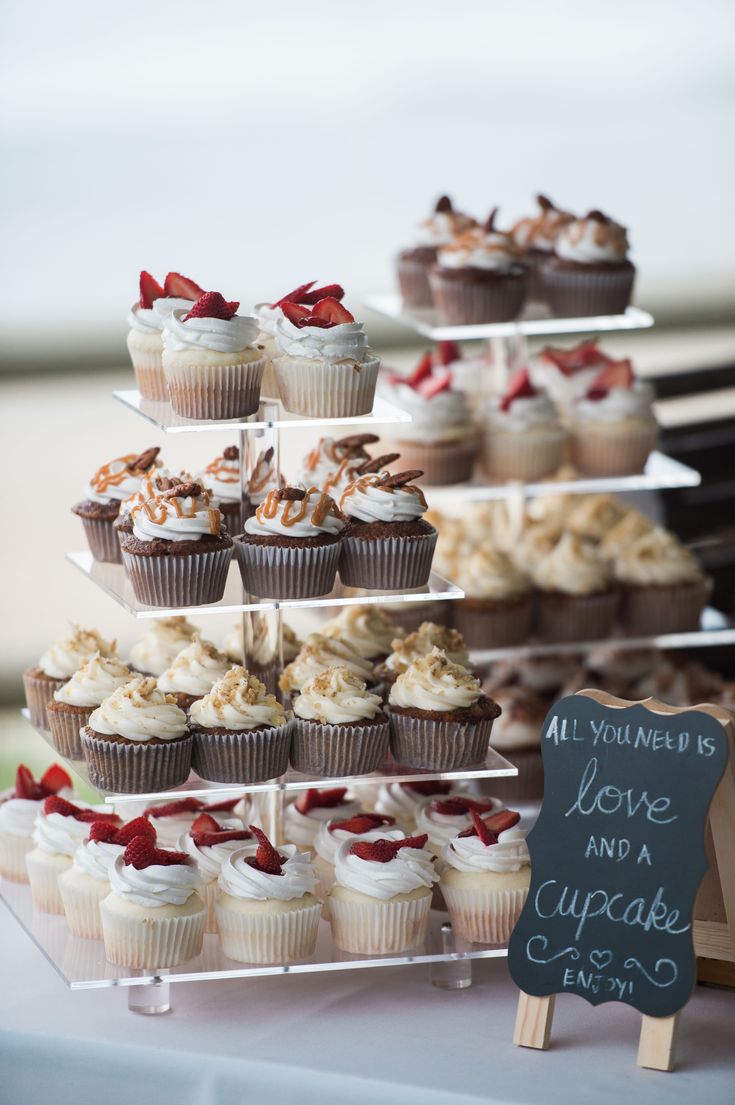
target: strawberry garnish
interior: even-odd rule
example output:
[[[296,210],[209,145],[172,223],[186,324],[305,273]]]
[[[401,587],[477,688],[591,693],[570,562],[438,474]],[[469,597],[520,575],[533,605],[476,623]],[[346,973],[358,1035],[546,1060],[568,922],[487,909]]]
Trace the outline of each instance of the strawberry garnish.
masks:
[[[138,836],[143,836],[154,842],[156,838],[156,830],[147,818],[141,816],[130,821],[119,828],[110,822],[106,821],[95,820],[91,826],[88,839],[92,841],[101,841],[125,846]]]
[[[55,794],[64,789],[72,787],[72,780],[66,771],[58,764],[52,764],[44,773],[41,777],[40,782],[40,786],[44,788],[47,794]]]
[[[152,866],[190,865],[190,858],[184,853],[171,850],[158,849],[152,840],[145,836],[139,835],[130,841],[125,848],[123,864],[139,870]]]
[[[273,308],[281,306],[282,308],[285,303],[297,304],[303,301],[303,296],[308,294],[315,283],[314,280],[301,285],[292,291],[288,293],[271,305]]]
[[[205,294],[205,290],[193,281],[179,273],[174,272],[170,272],[165,276],[164,287],[164,293],[166,297],[182,298],[188,300],[195,301]]]
[[[255,856],[245,861],[262,872],[274,875],[281,875],[285,858],[281,856],[268,839],[264,832],[256,826],[250,825],[250,832],[258,841],[258,847]]]
[[[447,781],[432,780],[430,781],[415,781],[402,784],[403,788],[425,796],[430,796],[438,794],[449,794],[451,790],[452,784]]]
[[[517,811],[503,810],[483,820],[476,811],[471,811],[472,825],[457,835],[462,838],[477,836],[485,846],[491,846],[497,843],[500,834],[520,822],[520,815]]]
[[[497,843],[497,835],[491,831],[488,825],[482,819],[476,811],[472,810],[470,814],[472,821],[472,830],[485,846],[489,846]],[[471,831],[466,830],[467,834]]]
[[[139,287],[140,291],[139,306],[145,309],[150,309],[154,301],[166,295],[164,288],[159,284],[151,274],[144,270],[140,274],[140,278]]]
[[[206,804],[208,803],[200,803],[200,808],[208,812],[229,812],[233,810],[238,803],[240,799],[238,797],[231,799],[226,799],[216,803]]]
[[[398,377],[399,381],[404,383],[413,388],[417,388],[420,383],[424,380],[431,377],[432,371],[432,354],[428,350],[421,358],[416,367],[410,375],[406,377]]]
[[[306,305],[313,305],[326,298],[334,299],[339,301],[343,299],[345,293],[343,287],[338,284],[332,284],[313,289],[302,294],[298,298],[293,297],[296,302]]]
[[[453,796],[443,800],[438,800],[430,804],[431,810],[442,815],[451,816],[459,816],[474,811],[479,813],[486,812],[492,808],[492,800],[474,799],[462,796]]]
[[[520,368],[511,378],[506,391],[500,402],[500,409],[507,412],[515,400],[519,398],[529,398],[535,396],[537,393],[531,382],[527,368]]]
[[[311,788],[306,790],[295,802],[295,808],[301,813],[305,815],[315,808],[332,808],[344,804],[344,799],[347,792],[346,786],[321,790]]]
[[[80,807],[56,795],[51,795],[44,800],[42,809],[45,816],[55,813],[65,817],[70,817],[81,822],[96,822],[103,821],[119,825],[121,820],[116,813],[100,813],[93,810]]]
[[[218,828],[218,831],[202,831],[194,832],[192,828],[191,835],[192,839],[197,846],[210,846],[234,840],[239,841],[251,840],[253,835],[249,830],[244,829],[232,829]]]
[[[17,768],[14,791],[14,797],[24,799],[37,801],[46,796],[45,794],[41,792],[40,784],[37,784],[29,768],[25,764],[20,764]]]
[[[603,398],[611,389],[630,389],[635,381],[631,362],[628,358],[620,361],[610,361],[592,382],[587,394],[588,398],[594,399]]]
[[[374,830],[382,826],[390,826],[395,824],[395,817],[373,813],[363,813],[342,821],[333,821],[330,825],[330,831],[340,830],[358,835]]]
[[[443,373],[432,375],[422,381],[415,389],[418,392],[426,399],[430,399],[438,394],[451,388],[452,376],[450,369],[445,369]]]
[[[565,375],[572,375],[576,372],[599,363],[603,364],[612,363],[610,358],[600,350],[596,339],[581,342],[581,343],[570,349],[546,347],[540,352],[540,357],[551,361]]]
[[[310,313],[308,309],[290,301],[287,301],[280,304],[282,310],[286,318],[296,326],[301,327],[304,325],[304,321],[309,317]]]
[[[313,308],[312,315],[312,319],[317,318],[325,319],[331,325],[336,325],[354,322],[354,316],[335,297],[327,296],[317,302]]]
[[[423,848],[428,839],[427,833],[418,836],[397,840],[380,839],[372,842],[362,841],[356,841],[351,844],[349,852],[364,860],[375,862],[386,863],[394,859],[399,850],[406,847],[419,849]]]
[[[519,823],[520,819],[520,813],[516,811],[506,809],[498,812],[486,819],[486,823],[489,829],[498,835],[503,832]]]
[[[194,318],[215,318],[229,321],[236,313],[239,306],[239,301],[227,302],[219,292],[210,291],[205,293],[198,298],[188,313],[183,317],[183,321]]]
[[[438,362],[445,367],[454,362],[461,359],[461,352],[456,342],[447,340],[438,342],[437,346],[436,355]]]
[[[190,831],[192,835],[196,832],[200,833],[207,832],[218,832],[221,827],[219,823],[209,813],[201,812],[195,819],[192,824]]]
[[[161,817],[174,816],[180,813],[195,812],[199,811],[202,807],[202,803],[196,799],[191,797],[186,799],[177,800],[158,806],[147,807],[144,811],[144,816],[156,818]]]
[[[115,843],[118,830],[114,824],[104,821],[96,821],[91,824],[87,840],[95,842]]]

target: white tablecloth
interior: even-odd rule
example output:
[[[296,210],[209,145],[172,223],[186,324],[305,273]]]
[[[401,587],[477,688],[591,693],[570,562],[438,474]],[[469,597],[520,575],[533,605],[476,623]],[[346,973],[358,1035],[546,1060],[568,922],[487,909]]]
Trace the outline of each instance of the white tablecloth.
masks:
[[[125,990],[69,991],[1,904],[2,985],[0,989],[0,1101],[9,1105],[185,1105],[382,1105],[475,1105],[481,1103],[551,1105],[690,1102],[733,1105],[735,993],[698,988],[682,1017],[676,1074],[639,1070],[635,1065],[639,1017],[629,1007],[610,1005],[594,1010],[577,997],[557,998],[552,1050],[544,1053],[513,1048],[512,1041],[516,994],[503,960],[475,964],[475,985],[462,993],[433,989],[426,966],[173,985],[173,1014],[148,1018],[128,1013]]]

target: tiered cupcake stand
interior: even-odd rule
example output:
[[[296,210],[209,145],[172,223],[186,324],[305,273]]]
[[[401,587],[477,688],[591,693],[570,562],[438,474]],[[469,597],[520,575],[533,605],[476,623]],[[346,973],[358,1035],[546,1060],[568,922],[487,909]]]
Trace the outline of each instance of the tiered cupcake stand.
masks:
[[[342,952],[333,946],[327,921],[322,923],[315,953],[308,961],[274,966],[242,965],[224,957],[217,936],[206,935],[201,956],[167,972],[126,970],[106,962],[102,941],[83,940],[70,934],[64,918],[34,911],[28,886],[0,881],[0,892],[8,908],[71,989],[126,987],[131,1010],[156,1014],[169,1010],[169,983],[425,963],[432,964],[433,981],[450,989],[470,984],[471,959],[504,956],[506,947],[456,944],[445,914],[433,911],[427,945],[399,955],[359,956]],[[258,660],[263,663],[262,640],[271,640],[274,661],[282,660],[281,618],[284,610],[366,603],[424,602],[462,599],[463,591],[434,572],[422,592],[369,592],[366,598],[344,597],[338,587],[332,595],[320,599],[278,602],[245,593],[234,560],[224,597],[217,604],[173,609],[152,608],[137,603],[121,566],[95,562],[88,552],[68,553],[69,560],[137,619],[179,615],[242,613],[246,666],[254,639],[260,642]],[[390,762],[374,775],[327,780],[290,772],[280,779],[251,786],[210,784],[193,777],[174,792],[129,795],[105,793],[99,797],[132,816],[151,802],[192,795],[214,800],[247,792],[259,806],[264,825],[274,839],[280,839],[282,814],[286,794],[313,786],[349,785],[357,791],[383,783],[427,779],[484,779],[518,774],[515,767],[491,748],[484,763],[471,770],[440,773],[405,768]],[[264,402],[256,416],[233,422],[195,422],[178,417],[167,404],[144,401],[136,391],[115,392],[116,398],[166,433],[215,432],[239,435],[242,462],[241,485],[244,497],[252,467],[261,451],[273,447],[275,468],[278,472],[280,432],[295,427],[309,427],[316,433],[332,433],[342,425],[372,427],[411,420],[405,413],[378,398],[372,414],[356,419],[308,420],[291,417],[278,403]],[[496,358],[515,357],[527,333],[550,334],[648,327],[653,320],[643,312],[631,310],[626,315],[608,319],[552,320],[524,323],[479,327],[437,327],[427,320],[403,315],[390,297],[375,297],[370,304],[431,338],[492,339]],[[447,489],[453,500],[524,497],[530,494],[583,493],[595,490],[630,490],[692,486],[700,482],[697,472],[655,453],[644,476],[535,485],[473,486]],[[735,641],[735,632],[716,611],[707,611],[701,632],[637,642],[670,648]],[[512,652],[557,651],[557,646],[541,646]],[[84,779],[84,765],[74,762],[69,766]],[[495,655],[489,653],[472,656],[479,661]],[[620,647],[630,647],[632,641],[620,638]],[[438,491],[429,502],[440,506]],[[49,743],[49,734],[38,730]]]

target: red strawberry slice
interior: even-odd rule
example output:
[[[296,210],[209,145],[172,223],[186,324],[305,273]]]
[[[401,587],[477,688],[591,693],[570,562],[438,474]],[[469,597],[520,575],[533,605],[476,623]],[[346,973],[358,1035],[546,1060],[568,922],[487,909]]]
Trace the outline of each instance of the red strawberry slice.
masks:
[[[331,328],[334,324],[325,318],[312,314],[302,320],[300,328],[312,327],[315,328]]]
[[[609,395],[609,391],[604,388],[599,388],[591,387],[586,393],[585,398],[589,401],[598,402],[604,399]]]
[[[121,823],[118,815],[114,813],[102,813],[89,809],[82,808],[56,795],[51,795],[44,800],[42,809],[45,816],[55,813],[65,817],[70,817],[81,822],[94,822],[98,821],[111,822],[117,825]]]
[[[421,358],[416,367],[410,375],[405,377],[399,377],[400,381],[413,388],[417,388],[420,383],[424,380],[431,377],[433,361],[431,352],[427,351]]]
[[[425,379],[414,389],[427,399],[430,399],[442,392],[450,389],[452,381],[452,374],[450,370],[446,369],[443,373],[436,374]]]
[[[361,841],[356,841],[351,844],[349,851],[360,858],[368,861],[384,863],[390,862],[396,855],[399,850],[406,847],[420,849],[424,847],[428,839],[427,833],[417,836],[399,840],[390,840],[383,838],[373,842]]]
[[[546,347],[540,352],[540,357],[550,361],[556,365],[563,374],[569,376],[583,369],[598,363],[610,363],[611,359],[600,350],[596,338],[583,342],[570,349],[551,347]]]
[[[137,836],[127,844],[124,854],[124,864],[139,870],[155,865],[159,866],[190,865],[192,861],[186,854],[181,852],[156,848],[154,842],[144,836]]]
[[[477,836],[486,847],[497,843],[497,835],[491,831],[486,822],[481,818],[477,812],[473,810],[470,814],[472,821],[473,830]]]
[[[165,276],[164,287],[164,294],[168,297],[182,298],[188,300],[195,301],[205,294],[205,289],[202,288],[192,280],[179,273],[174,272],[170,272]]]
[[[200,803],[200,808],[208,812],[229,812],[233,810],[241,799],[237,797],[232,799],[226,799],[216,803]]]
[[[311,305],[316,304],[321,300],[325,298],[332,298],[338,300],[343,299],[345,294],[343,287],[338,284],[330,284],[319,288],[315,288],[300,295],[296,301],[305,305]]]
[[[285,295],[270,306],[275,307],[283,307],[284,303],[293,303],[297,304],[303,301],[303,296],[306,295],[316,282],[314,280],[301,285]]]
[[[297,327],[302,328],[306,324],[305,320],[309,318],[310,313],[308,309],[297,304],[291,301],[285,301],[279,304],[285,317]]]
[[[295,808],[301,813],[305,815],[315,808],[333,808],[343,804],[347,790],[346,786],[321,790],[311,788],[306,790],[295,802]]]
[[[250,824],[249,829],[258,841],[256,855],[247,861],[250,865],[265,873],[276,875],[282,875],[282,866],[285,861],[268,839],[264,832],[256,826]]]
[[[442,815],[451,816],[458,816],[469,813],[473,810],[478,813],[486,812],[492,808],[492,800],[474,799],[463,796],[453,796],[443,800],[438,800],[430,804],[431,810]]]
[[[532,397],[537,394],[536,389],[532,385],[527,368],[521,368],[512,376],[507,389],[501,401],[500,406],[501,410],[508,411],[515,400],[519,398]]]
[[[613,389],[630,389],[634,382],[634,375],[630,358],[618,361],[611,361],[593,380],[589,390],[606,392]]]
[[[40,784],[45,789],[48,794],[55,794],[63,789],[72,787],[72,779],[60,764],[52,764],[41,777]]]
[[[197,846],[210,846],[234,840],[239,841],[244,841],[252,839],[253,834],[249,831],[245,829],[220,829],[217,831],[192,832],[191,835],[194,842]]]
[[[118,830],[116,826],[110,822],[96,821],[91,824],[88,837],[88,841],[98,842],[117,843],[116,839]]]
[[[425,796],[432,796],[438,794],[449,794],[453,785],[446,781],[432,780],[430,781],[419,781],[409,782],[401,785],[406,789]]]
[[[29,768],[25,764],[20,764],[17,768],[14,791],[14,797],[24,799],[37,801],[44,797]]]
[[[156,818],[162,817],[173,816],[183,813],[199,811],[202,807],[202,803],[194,797],[180,799],[158,806],[153,806],[149,807],[144,810],[144,816]]]
[[[154,301],[166,295],[164,288],[159,284],[151,274],[144,270],[140,274],[140,278],[139,287],[140,291],[139,306],[145,309],[150,309]]]
[[[199,833],[208,832],[218,832],[221,828],[220,824],[209,813],[203,812],[196,817],[191,826],[190,832],[193,836],[195,832]]]
[[[116,831],[115,843],[119,844],[126,845],[136,837],[143,836],[155,842],[156,837],[156,830],[149,820],[145,817],[141,816],[136,818],[125,824]]]
[[[236,313],[239,306],[239,301],[226,301],[219,292],[211,291],[205,293],[197,299],[190,311],[183,317],[183,321],[195,318],[215,318],[229,321]]]
[[[331,296],[327,296],[317,302],[312,311],[312,317],[326,319],[330,325],[336,325],[354,322],[354,317],[343,305],[339,300]]]
[[[516,811],[506,809],[498,812],[486,819],[486,824],[489,829],[497,835],[515,826],[520,820],[520,813]]]
[[[363,813],[342,821],[333,821],[330,825],[330,833],[339,830],[358,835],[374,830],[382,826],[390,826],[395,824],[395,817],[373,813]]]
[[[436,353],[439,364],[445,367],[454,362],[461,359],[461,352],[456,342],[448,340],[438,342]]]

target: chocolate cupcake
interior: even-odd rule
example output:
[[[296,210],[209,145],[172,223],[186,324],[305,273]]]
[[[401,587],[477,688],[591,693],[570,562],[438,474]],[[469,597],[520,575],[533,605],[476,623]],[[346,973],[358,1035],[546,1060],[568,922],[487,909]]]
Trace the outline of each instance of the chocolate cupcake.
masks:
[[[173,697],[163,694],[152,678],[139,677],[119,688],[94,711],[80,735],[83,752],[91,784],[103,792],[138,793],[166,790],[184,783],[188,777],[191,765],[192,739],[188,730],[186,714],[176,705]]]
[[[45,730],[49,729],[47,706],[53,699],[55,692],[60,689],[89,658],[97,653],[105,657],[116,657],[116,641],[105,641],[95,629],[87,630],[73,624],[71,634],[49,647],[42,655],[37,664],[26,670],[23,675],[24,691],[32,725]]]
[[[359,470],[372,459],[365,446],[377,443],[379,439],[377,435],[370,433],[359,433],[339,439],[328,437],[320,437],[316,445],[305,455],[294,480],[295,486],[306,488],[315,487],[338,499],[339,495],[354,478],[353,472]]]
[[[544,298],[543,286],[540,276],[540,270],[544,262],[552,256],[556,242],[562,230],[574,220],[573,215],[556,207],[546,196],[539,194],[536,198],[539,208],[538,214],[520,219],[512,227],[510,233],[515,243],[522,251],[523,262],[529,270],[528,289],[528,301],[542,302]]]
[[[705,574],[695,557],[671,534],[657,526],[636,539],[620,552],[613,565],[615,577],[622,587],[621,623],[626,633],[632,636],[643,636],[690,632],[699,629],[701,615],[711,592],[712,582]]]
[[[235,551],[245,588],[253,595],[276,599],[291,599],[315,597],[329,593],[333,589],[340,552],[340,537],[345,525],[345,518],[332,498],[314,488],[307,490],[288,487],[270,491],[254,515],[247,520],[244,533],[236,543]]]
[[[245,518],[241,488],[241,469],[239,448],[234,444],[225,448],[220,456],[215,457],[197,477],[198,482],[211,493],[222,514],[224,524],[231,537],[241,533]]]
[[[320,631],[324,636],[331,637],[347,642],[358,655],[376,664],[386,659],[393,647],[394,638],[404,637],[403,630],[396,628],[383,609],[376,605],[352,605],[343,608],[337,616],[323,623]]]
[[[401,251],[396,259],[398,283],[404,304],[407,308],[419,309],[430,308],[434,302],[429,282],[429,271],[436,261],[439,248],[449,243],[457,235],[475,226],[475,220],[454,210],[450,197],[444,195],[438,199],[432,215],[417,226],[415,244]]]
[[[536,630],[541,640],[548,642],[564,642],[605,639],[609,636],[615,621],[619,604],[619,590],[606,563],[594,545],[566,532],[548,555],[540,560],[533,573],[534,582],[538,589],[536,599]]]
[[[83,756],[79,733],[81,728],[87,725],[92,712],[117,689],[134,678],[134,674],[116,657],[102,657],[98,651],[85,661],[72,677],[57,690],[47,707],[48,721],[54,747],[62,755],[71,760],[82,760]]]
[[[71,508],[73,512],[82,519],[87,540],[94,559],[103,562],[119,563],[121,559],[120,547],[113,525],[120,511],[122,502],[135,493],[146,476],[154,475],[159,448],[153,447],[140,454],[132,454],[117,458],[102,466],[92,477],[86,489],[86,497]]]
[[[543,293],[553,313],[563,317],[578,317],[615,315],[624,313],[631,299],[636,270],[628,255],[627,229],[598,210],[592,210],[585,217],[576,219],[563,228],[556,241],[554,257],[544,263],[540,271]]]
[[[458,630],[434,623],[426,620],[417,629],[403,638],[393,639],[391,652],[384,662],[375,666],[375,678],[385,686],[387,694],[399,675],[403,674],[415,661],[429,655],[434,648],[439,648],[451,662],[469,668],[470,660],[465,641]]]
[[[212,688],[231,668],[231,662],[225,654],[219,651],[213,643],[202,639],[199,634],[195,633],[192,640],[176,655],[169,668],[159,675],[157,682],[159,689],[173,696],[180,709],[188,712],[194,703],[208,693]]]
[[[452,604],[453,623],[471,649],[491,649],[526,644],[531,634],[533,611],[532,587],[530,581],[509,556],[488,544],[460,561],[456,581],[467,597]]]
[[[243,526],[248,517],[252,516],[263,502],[270,491],[282,488],[286,485],[286,480],[280,472],[276,472],[274,461],[274,450],[272,446],[259,453],[248,480],[247,489],[247,499],[243,509]],[[238,533],[243,532],[241,527]]]
[[[123,563],[138,601],[151,606],[192,606],[217,602],[224,593],[233,546],[232,538],[222,530],[222,513],[212,504],[212,494],[195,481],[174,486],[132,510],[133,534],[122,534],[120,541]]]
[[[335,666],[315,675],[304,684],[294,702],[295,727],[291,751],[291,763],[296,771],[328,777],[365,774],[377,769],[388,755],[389,727],[381,695],[372,693],[361,678],[344,666]]]

